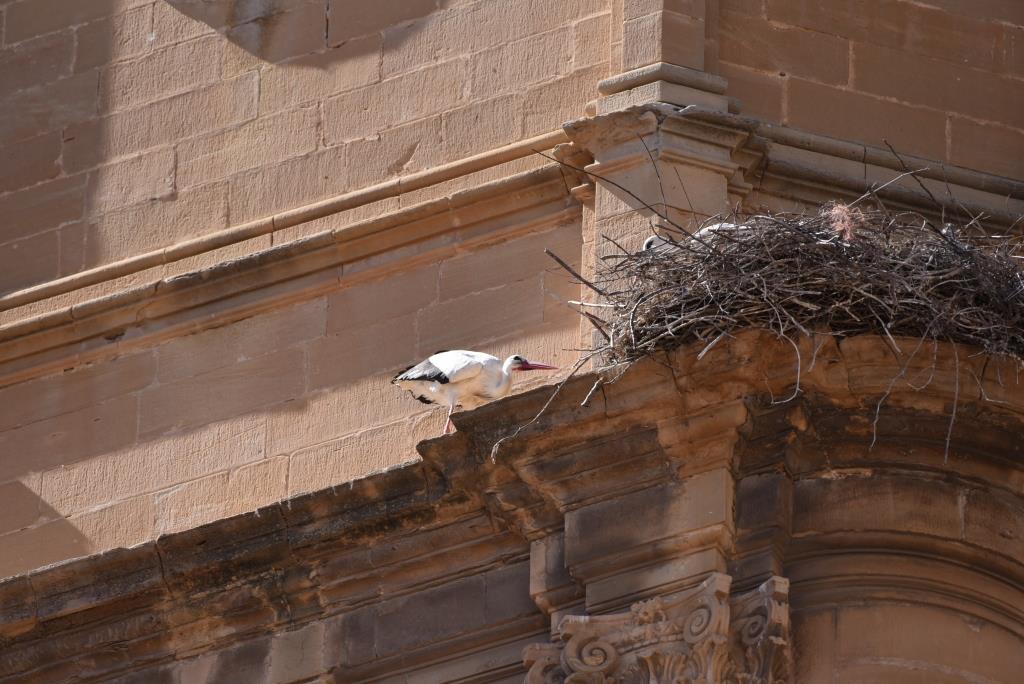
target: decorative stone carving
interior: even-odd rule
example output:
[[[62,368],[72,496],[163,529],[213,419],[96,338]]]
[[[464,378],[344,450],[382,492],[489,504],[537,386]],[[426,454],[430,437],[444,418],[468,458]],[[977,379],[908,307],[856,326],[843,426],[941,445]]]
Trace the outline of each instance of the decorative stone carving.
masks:
[[[756,590],[729,601],[730,576],[715,573],[694,590],[638,602],[627,613],[593,616],[570,616],[563,618],[554,635],[554,643],[530,645],[523,654],[529,669],[525,684],[776,684],[789,681],[791,675],[789,641],[788,581],[773,576]]]
[[[731,604],[731,622],[730,627],[734,681],[753,684],[776,684],[792,681],[792,663],[789,637],[790,631],[788,593],[790,584],[787,579],[780,577],[771,577],[752,592],[734,598]]]

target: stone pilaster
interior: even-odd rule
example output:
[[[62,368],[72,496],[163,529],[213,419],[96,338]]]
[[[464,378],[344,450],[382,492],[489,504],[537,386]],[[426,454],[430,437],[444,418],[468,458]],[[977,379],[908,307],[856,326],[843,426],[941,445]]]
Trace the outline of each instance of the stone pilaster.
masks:
[[[602,256],[601,247],[613,247],[608,238],[629,249],[636,249],[654,231],[690,230],[710,217],[726,214],[751,188],[744,175],[758,161],[758,154],[744,147],[750,136],[746,131],[689,116],[687,110],[669,105],[646,105],[567,123],[565,129],[576,148],[586,151],[595,161],[584,168],[595,181],[593,235],[584,235],[584,242],[596,242],[595,256]]]
[[[730,599],[730,577],[716,572],[694,589],[634,603],[628,611],[609,615],[564,617],[553,632],[552,643],[527,646],[523,660],[529,668],[525,684],[547,684],[551,682],[649,684],[684,682],[773,684],[792,681],[787,580],[773,576],[754,591]]]
[[[725,97],[726,81],[713,73],[717,62],[717,0],[613,0],[612,64],[617,73],[599,83],[599,90],[603,97],[597,104],[598,113],[607,113],[633,105],[656,102],[684,105],[696,104],[723,111],[729,108],[731,102]]]

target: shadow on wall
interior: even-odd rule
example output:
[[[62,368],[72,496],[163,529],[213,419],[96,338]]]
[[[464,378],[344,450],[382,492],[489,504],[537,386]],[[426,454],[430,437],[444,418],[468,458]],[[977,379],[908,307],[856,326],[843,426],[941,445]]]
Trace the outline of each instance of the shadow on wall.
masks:
[[[449,4],[451,0],[385,0],[376,3],[366,0],[165,0],[177,11],[218,31],[234,44],[263,61],[276,62],[306,54],[316,49],[339,47],[351,39],[380,33],[393,25],[421,18]],[[374,48],[372,42],[353,45],[357,50],[360,46],[368,51]],[[317,61],[315,56],[296,62],[296,66]]]
[[[119,0],[92,0],[75,4],[73,13],[45,13],[30,1],[5,3],[4,34],[0,52],[0,158],[19,160],[0,169],[0,293],[7,293],[158,248],[229,225],[229,188],[234,175],[264,164],[259,155],[236,141],[240,156],[223,163],[218,176],[209,170],[219,163],[192,162],[191,157],[216,153],[225,142],[217,137],[264,118],[260,72],[272,68],[307,70],[338,81],[346,78],[338,66],[400,45],[417,31],[407,25],[448,4],[449,0],[387,0],[377,3],[360,0],[159,0],[154,4],[124,3]],[[289,110],[302,103],[285,102]]]
[[[93,544],[75,525],[64,518],[33,491],[22,482],[16,481],[0,486],[6,509],[0,519],[0,534],[2,534],[3,551],[0,555],[0,578],[8,577],[73,557],[87,555],[95,550]]]
[[[259,115],[259,70],[278,64],[283,68],[329,69],[332,63],[349,59],[365,46],[368,52],[380,51],[386,27],[425,17],[449,0],[385,0],[377,5],[360,0],[165,0],[131,7],[120,0],[87,0],[65,14],[40,12],[33,2],[4,3],[5,32],[0,50],[0,158],[19,160],[0,169],[0,293],[7,293],[156,248],[228,225],[228,185],[223,176],[182,188],[183,147],[206,147],[205,138],[240,128]],[[112,397],[96,389],[104,382],[95,378],[29,411],[21,420],[0,419],[0,493],[8,506],[0,506],[0,577],[94,551],[88,521],[69,520],[41,495],[32,473],[91,459],[136,444],[133,393]],[[230,48],[224,38],[239,50],[229,74],[220,70]],[[194,69],[182,69],[181,54],[195,55]],[[288,407],[301,412],[304,400],[297,400]],[[148,378],[144,368],[132,377]],[[396,44],[413,32],[405,29]]]

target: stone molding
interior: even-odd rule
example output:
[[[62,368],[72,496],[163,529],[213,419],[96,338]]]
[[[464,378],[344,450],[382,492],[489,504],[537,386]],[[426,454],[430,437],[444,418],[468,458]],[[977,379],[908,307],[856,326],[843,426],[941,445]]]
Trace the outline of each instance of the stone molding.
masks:
[[[71,306],[58,311],[0,326],[0,385],[17,382],[66,367],[69,362],[95,362],[122,353],[127,349],[245,317],[335,288],[348,280],[347,264],[406,245],[422,243],[426,249],[452,231],[465,231],[490,219],[525,210],[524,219],[514,230],[527,230],[531,221],[548,220],[535,215],[545,204],[553,213],[579,211],[578,202],[591,202],[590,182],[552,166],[463,191],[379,218],[347,226],[209,268]],[[667,162],[689,165],[725,176],[727,188],[721,200],[733,207],[755,188],[810,203],[860,195],[869,183],[881,184],[899,173],[901,166],[890,152],[807,133],[697,105],[646,104],[567,123],[564,130],[574,142],[555,155],[574,164],[598,157],[586,170],[604,175],[615,171],[616,166],[639,167],[653,156]],[[922,178],[942,197],[950,187],[969,211],[1009,225],[1024,209],[1024,183],[961,168],[943,166],[922,172]],[[912,180],[906,179],[879,192],[893,207],[927,211],[934,208]],[[930,166],[929,161],[908,155],[903,160],[917,169]],[[656,202],[656,187],[630,188]],[[651,73],[661,73],[673,65],[653,66]],[[218,302],[214,316],[206,309],[211,302]],[[567,181],[576,185],[568,197]]]
[[[564,616],[553,635],[553,643],[532,645],[524,651],[524,661],[530,669],[525,680],[526,684],[679,684],[684,682],[774,684],[792,681],[787,580],[776,576],[767,580],[754,591],[730,599],[730,576],[714,572],[698,588],[634,603],[627,612],[612,615]]]
[[[454,249],[454,242],[523,232],[579,213],[579,204],[567,192],[563,169],[553,164],[385,215],[331,230],[195,272],[169,278],[0,327],[0,387],[65,368],[73,358],[75,363],[95,362],[184,333],[192,333],[306,299],[373,275],[374,271],[401,268],[404,261]],[[418,244],[423,252],[410,257],[401,247]],[[373,266],[363,265],[372,257]]]
[[[657,81],[663,81],[722,95],[726,93],[728,82],[723,77],[699,70],[664,62],[659,62],[609,77],[597,83],[599,93],[606,96],[622,92]]]
[[[658,102],[645,104],[627,104],[596,116],[567,123],[564,127],[573,144],[592,154],[600,163],[588,169],[602,175],[655,158],[703,167],[727,175],[729,202],[735,205],[754,188],[764,188],[768,193],[815,204],[842,198],[855,199],[871,188],[883,186],[877,193],[894,207],[932,214],[939,210],[914,179],[906,178],[896,183],[885,185],[904,171],[904,164],[923,171],[918,175],[936,198],[955,196],[958,204],[975,215],[984,214],[997,225],[1011,225],[1024,210],[1024,182],[948,165],[908,154],[896,159],[891,151],[831,138],[757,120],[698,103],[681,106]],[[652,197],[651,188],[629,187],[636,195]],[[640,137],[650,140],[645,146],[638,143]]]

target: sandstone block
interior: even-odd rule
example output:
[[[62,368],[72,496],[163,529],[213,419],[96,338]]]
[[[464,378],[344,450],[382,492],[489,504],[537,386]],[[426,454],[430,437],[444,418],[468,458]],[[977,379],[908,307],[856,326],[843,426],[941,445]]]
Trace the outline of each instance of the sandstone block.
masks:
[[[227,472],[223,472],[181,484],[155,494],[154,514],[151,518],[156,520],[155,534],[166,534],[193,528],[220,519],[250,511],[285,498],[288,467],[288,458],[280,457],[251,463]]]
[[[473,576],[449,582],[441,586],[383,602],[377,606],[377,616],[374,641],[376,655],[380,657],[402,652],[412,648],[478,629],[486,624],[485,608],[486,600],[485,579],[481,576]]]
[[[267,450],[272,454],[290,453],[300,448],[330,441],[370,427],[385,425],[405,419],[416,410],[423,410],[423,405],[416,402],[390,384],[390,376],[379,374],[348,382],[344,385],[305,397],[300,410],[298,406],[287,404],[275,408],[268,416]],[[391,458],[382,453],[378,457]]]
[[[524,279],[540,271],[547,271],[556,276],[561,269],[543,251],[548,249],[571,264],[579,261],[580,244],[579,225],[565,224],[503,242],[484,246],[474,251],[457,255],[442,262],[440,266],[440,299],[445,300]]]
[[[111,158],[128,155],[157,146],[175,143],[203,133],[246,121],[256,115],[258,88],[258,74],[247,74],[234,79],[174,96],[134,109],[118,112],[86,123],[69,126],[65,133],[64,165],[66,170],[71,171],[89,168]]]
[[[359,0],[331,0],[330,6],[332,18],[329,26],[328,41],[329,45],[337,45],[348,41],[353,38],[379,33],[391,26],[426,16],[435,11],[438,5],[436,0],[409,0],[399,3],[383,3],[370,7]]]
[[[81,73],[111,63],[136,57],[148,51],[151,46],[149,37],[155,14],[168,7],[164,2],[153,6],[142,6],[120,14],[102,18],[78,27],[75,32],[75,41],[74,72]]]
[[[325,651],[325,660],[331,666],[345,667],[365,663],[374,659],[376,653],[375,644],[377,621],[374,606],[368,606],[325,620],[325,640],[327,645]]]
[[[415,315],[409,314],[377,324],[360,327],[347,327],[335,335],[320,337],[309,344],[308,384],[311,389],[344,385],[350,381],[369,376],[379,377],[384,383],[391,376],[416,362]]]
[[[0,485],[0,501],[4,501],[4,507],[0,513],[0,535],[20,530],[37,522],[43,517],[56,517],[43,509],[50,509],[42,503],[38,495],[26,482],[33,482],[36,490],[38,490],[38,477],[32,478],[26,476],[23,480],[13,480]]]
[[[865,43],[855,43],[853,51],[853,85],[859,90],[951,112],[961,112],[974,118],[987,120],[1024,129],[1024,83],[988,72],[952,64],[942,60],[920,57]]]
[[[215,662],[206,681],[209,684],[267,684],[269,676],[268,662],[270,657],[271,641],[269,637],[263,637],[245,642],[240,645],[217,653]]]
[[[157,518],[153,495],[144,494],[116,502],[108,506],[72,516],[68,520],[89,542],[92,548],[98,551],[122,547],[130,547],[152,539],[158,531],[154,525]]]
[[[6,97],[19,90],[48,83],[70,74],[73,55],[74,42],[70,32],[62,32],[28,40],[0,51],[0,96]]]
[[[497,624],[515,619],[539,614],[539,609],[530,597],[530,562],[523,562],[502,566],[483,575],[485,586],[484,614],[487,624]]]
[[[603,63],[574,71],[563,78],[534,86],[527,90],[525,97],[525,111],[524,136],[531,136],[550,131],[552,127],[552,122],[563,122],[578,118],[588,102],[598,97],[597,83],[608,75],[608,66]]]
[[[719,66],[720,74],[728,80],[728,94],[739,99],[742,113],[778,123],[782,118],[783,89],[784,79],[776,74],[764,73],[727,62],[723,59]]]
[[[102,454],[73,466],[48,470],[42,476],[41,490],[43,499],[63,514],[73,514],[136,494],[155,492],[223,470],[262,460],[266,454],[266,426],[264,418],[248,417],[208,425],[190,432],[107,450]]]
[[[835,615],[832,609],[817,611],[793,611],[792,616],[792,626],[795,673],[798,681],[815,682],[832,680],[835,664],[835,657]]]
[[[769,24],[762,19],[724,11],[720,17],[718,38],[721,60],[776,74],[783,72],[811,80],[844,86],[848,81],[849,64],[849,44],[847,40],[831,35],[789,27]]]
[[[6,13],[5,43],[12,44],[23,40],[119,13],[148,4],[148,0],[112,0],[105,2],[76,3],[69,5],[62,0],[37,0],[33,2],[9,3]]]
[[[410,71],[435,62],[471,53],[571,24],[581,18],[607,11],[606,4],[600,0],[581,0],[571,3],[554,3],[541,0],[510,0],[500,3],[477,3],[450,7],[415,21],[391,28],[385,32],[383,71],[385,77]]]
[[[214,34],[225,23],[230,6],[217,3],[191,3],[187,5],[181,4],[177,6],[167,3],[156,3],[152,10],[152,41],[154,46],[163,46],[183,42],[204,35]]]
[[[349,91],[377,82],[380,78],[381,36],[375,34],[347,42],[337,47],[268,68],[261,76],[260,113],[264,114],[306,103],[313,102],[338,93]]]
[[[6,406],[0,421],[0,428],[7,429],[91,406],[104,400],[133,392],[150,384],[155,373],[155,358],[151,351],[143,351],[98,364],[86,366],[62,373],[20,383],[0,389],[0,405]]]
[[[383,81],[377,84],[330,98],[323,102],[324,140],[337,142],[359,139],[412,120],[430,116],[450,109],[465,99],[465,85],[468,79],[468,66],[466,60],[456,59],[431,65],[419,71]],[[416,93],[415,97],[410,98],[410,93]]]
[[[754,475],[744,478],[737,484],[737,503],[736,524],[740,530],[752,530],[774,526],[787,527],[791,512],[791,487],[788,478],[783,475],[774,473]]]
[[[983,124],[962,117],[954,116],[950,118],[950,162],[970,168],[985,170],[1009,178],[1024,178],[1024,158],[1014,154],[1005,154],[1006,150],[1024,149],[1024,129],[1006,127],[995,124]]]
[[[622,10],[623,18],[627,20],[642,17],[658,11],[666,10],[690,16],[699,19],[705,19],[707,10],[705,0],[624,0]],[[730,0],[724,0],[724,4]]]
[[[302,628],[277,634],[272,640],[269,659],[269,684],[286,684],[314,677],[325,670],[324,655],[324,622],[314,622]]]
[[[230,76],[247,70],[260,67],[264,63],[278,63],[284,60],[316,52],[326,47],[325,33],[329,24],[326,0],[308,1],[293,8],[262,16],[248,22],[234,25],[225,33],[230,43],[225,51],[224,72]]]
[[[149,200],[168,198],[175,192],[175,151],[169,147],[159,150],[129,158],[117,163],[97,168],[89,174],[87,193],[87,212],[99,213]]]
[[[1015,26],[1003,25],[1003,69],[1008,73],[1019,76],[1024,74],[1024,26]]]
[[[576,70],[590,66],[609,62],[609,44],[611,40],[611,17],[610,13],[595,15],[581,20],[573,26],[572,68]]]
[[[951,670],[943,666],[931,667],[918,661],[907,661],[895,658],[882,663],[868,663],[857,661],[839,667],[835,672],[833,681],[837,684],[859,684],[865,682],[876,684],[959,684],[972,675],[964,670]]]
[[[93,217],[78,227],[83,241],[83,266],[88,268],[149,251],[213,230],[226,227],[228,218],[228,183],[216,183],[177,191],[173,196],[115,209],[100,216]]]
[[[317,146],[318,112],[313,106],[258,118],[249,123],[184,142],[177,147],[178,162],[177,181],[179,186],[185,188],[224,178],[255,167],[275,164],[290,158],[302,156],[314,151]]]
[[[821,32],[897,49],[904,53],[923,55],[954,63],[986,69],[992,69],[995,49],[999,39],[998,25],[993,22],[996,13],[991,11],[978,12],[976,7],[951,12],[948,7],[938,7],[892,0],[883,0],[864,6],[843,3],[834,6],[808,0],[766,0],[767,19]]]
[[[665,484],[579,508],[568,513],[565,518],[566,562],[569,567],[584,562],[589,562],[633,548],[672,538],[682,533],[713,525],[731,525],[732,515],[733,481],[726,469],[717,469],[688,477],[680,483]]]
[[[37,184],[55,177],[60,173],[61,137],[60,132],[52,132],[43,135],[17,142],[0,149],[0,157],[19,160],[17,164],[6,164],[0,167],[0,193],[16,190]]]
[[[348,150],[343,147],[335,147],[241,173],[231,178],[229,200],[232,223],[247,221],[268,216],[276,212],[296,207],[309,202],[340,194],[349,189],[348,177],[350,164]]]
[[[787,123],[796,127],[840,138],[858,140],[874,146],[883,147],[886,139],[901,152],[933,156],[936,150],[945,150],[945,113],[908,105],[902,105],[861,93],[838,89],[791,77],[788,82]]]
[[[140,435],[150,437],[173,430],[193,427],[250,412],[262,407],[297,398],[304,392],[304,359],[301,351],[286,349],[217,369],[175,382],[153,386],[140,394]]]
[[[0,271],[0,292],[9,292],[53,279],[60,274],[60,256],[58,248],[58,231],[48,232],[0,245],[0,259],[9,266]]]
[[[438,165],[444,160],[441,117],[439,115],[383,131],[372,137],[348,143],[348,153],[351,159],[360,159],[360,164],[354,164],[350,170],[349,182],[352,188],[366,187],[393,177],[419,171]]]
[[[519,93],[527,86],[552,80],[569,72],[572,66],[584,66],[605,60],[581,51],[579,64],[573,59],[573,29],[567,27],[528,37],[518,41],[499,45],[474,55],[472,59],[472,76],[471,91],[475,99],[484,99],[507,93]],[[600,26],[594,26],[588,21],[586,26],[578,27],[580,40],[597,38],[591,34],[599,31]],[[578,45],[580,50],[600,51],[603,45]],[[603,24],[607,30],[607,20]]]
[[[137,399],[132,394],[85,406],[78,410],[35,421],[21,427],[4,429],[0,434],[0,453],[5,454],[0,464],[0,480],[30,472],[40,472],[54,467],[67,465],[132,444],[136,438]]]
[[[975,490],[968,490],[964,510],[964,536],[965,540],[1020,562],[1024,559],[1024,515],[1020,501],[994,492]]]
[[[417,328],[419,332],[418,351],[419,355],[427,355],[440,349],[461,348],[476,348],[482,344],[513,336],[517,333],[538,326],[543,322],[544,300],[541,273],[526,279],[441,302],[418,311]]]
[[[0,577],[11,577],[64,559],[81,556],[91,553],[93,548],[89,540],[70,523],[63,519],[57,519],[32,528],[0,536],[0,543],[5,551],[0,556]]]
[[[630,70],[658,62],[665,62],[699,70],[704,70],[704,43],[705,25],[703,19],[670,11],[659,11],[645,16],[627,20],[623,27],[623,60],[625,69]]]
[[[923,477],[874,476],[853,476],[830,479],[819,478],[800,480],[794,486],[793,534],[798,535],[848,530],[879,530],[926,534],[949,539],[959,539],[961,524],[959,500],[959,491],[955,486]]]
[[[381,279],[348,286],[327,296],[327,333],[337,333],[379,323],[385,320],[410,315],[437,301],[439,270],[438,265],[429,265],[393,274]]]
[[[116,111],[148,103],[180,93],[194,90],[219,80],[221,76],[221,58],[223,50],[223,39],[219,36],[209,36],[154,51],[138,58],[113,64],[102,71],[100,86],[100,109],[105,112]]]
[[[322,335],[324,331],[326,303],[323,298],[319,298],[183,337],[178,337],[156,348],[158,366],[157,377],[160,383],[172,382],[263,356],[269,351],[289,348]]]
[[[288,477],[288,496],[311,491],[353,480],[373,472],[418,459],[415,449],[415,442],[427,436],[424,423],[407,420],[368,430],[332,441],[298,450],[291,456]]]
[[[98,73],[94,71],[80,74],[50,83],[29,88],[0,99],[0,144],[6,144],[60,129],[65,126],[86,120],[96,115],[98,103]],[[53,105],[60,102],[60,106]]]
[[[965,679],[986,678],[992,681],[1012,681],[1024,663],[1024,653],[1020,637],[981,618],[931,606],[883,604],[863,607],[848,606],[838,610],[836,636],[838,657],[847,662],[860,659],[921,663],[930,669],[956,672]],[[929,625],[927,630],[906,629],[907,624]]]
[[[56,179],[19,191],[0,196],[0,212],[5,218],[4,241],[30,236],[82,217],[87,193],[85,175],[80,175]]]
[[[523,137],[523,97],[519,95],[508,95],[447,111],[442,115],[443,125],[444,157],[449,160],[462,158],[517,141]]]

